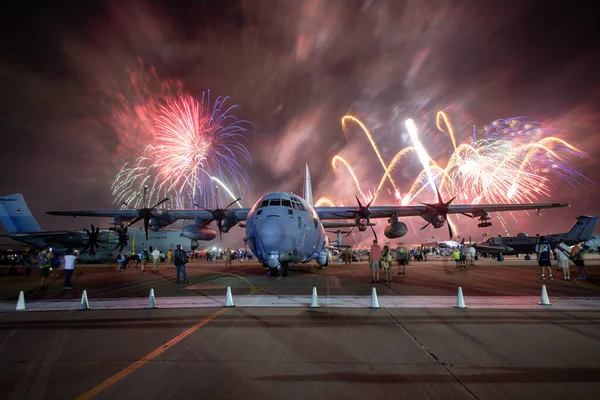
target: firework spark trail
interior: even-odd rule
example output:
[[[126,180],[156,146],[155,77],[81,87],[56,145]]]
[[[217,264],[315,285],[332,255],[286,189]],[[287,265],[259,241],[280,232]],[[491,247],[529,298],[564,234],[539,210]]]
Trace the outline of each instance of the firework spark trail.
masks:
[[[423,146],[418,137],[418,133],[416,125],[412,119],[406,119],[405,124],[417,153],[418,157],[422,164],[426,173],[428,180],[428,182],[432,189],[433,193],[437,193],[437,189],[435,185],[433,175],[429,163],[430,158]]]
[[[451,139],[454,149],[456,149],[456,141],[453,127],[447,115],[444,111],[439,111],[436,116],[436,125],[439,131],[443,132],[448,134]],[[443,121],[448,130],[448,132],[446,132],[443,128],[441,122]]]
[[[358,191],[364,200],[367,201],[367,196],[363,192],[360,187],[359,181],[352,168],[348,162],[342,157],[338,155],[336,155],[332,160],[332,167],[334,168],[334,172],[337,172],[337,163],[338,161],[344,164],[348,170],[351,175],[354,182],[356,186]]]
[[[372,136],[370,132],[364,124],[357,118],[352,116],[347,115],[342,118],[342,126],[345,133],[347,134],[346,120],[352,121],[358,124],[361,128],[369,140],[382,166],[384,170],[384,174],[390,181],[390,182],[395,189],[396,185],[391,175],[387,170],[387,167]]]
[[[236,200],[237,198],[224,182],[223,182],[217,178],[211,176],[210,178],[215,182],[217,183],[228,193],[232,200]],[[243,208],[239,201],[236,201],[235,204],[237,204],[239,208]]]

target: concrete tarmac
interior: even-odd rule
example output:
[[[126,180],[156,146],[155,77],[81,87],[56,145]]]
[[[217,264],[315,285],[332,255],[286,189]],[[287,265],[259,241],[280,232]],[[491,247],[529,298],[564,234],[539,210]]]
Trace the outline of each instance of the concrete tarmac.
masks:
[[[64,311],[0,312],[0,386],[3,399],[120,399],[206,398],[211,399],[400,399],[561,399],[566,398],[595,399],[600,388],[600,311],[547,308],[536,310],[513,309],[385,308],[383,300],[381,309],[356,308],[258,307]],[[73,284],[76,290],[64,291],[59,280],[40,290],[38,276],[0,277],[0,299],[15,304],[19,290],[25,290],[27,300],[80,299],[82,289],[87,289],[91,304],[94,299],[147,298],[149,289],[154,287],[157,297],[202,298],[224,294],[224,288],[231,286],[235,296],[309,295],[314,285],[322,296],[370,296],[372,286],[366,264],[334,265],[328,270],[296,268],[285,278],[272,278],[256,264],[216,264],[200,263],[189,266],[189,284],[174,285],[174,269],[163,268],[156,274],[132,269],[118,273],[114,267],[78,267]],[[543,282],[553,298],[576,299],[598,297],[599,265],[588,262],[588,281],[562,281],[554,266],[555,281],[539,281],[539,268],[532,262],[509,258],[503,263],[488,260],[466,270],[457,271],[452,263],[442,261],[412,262],[406,276],[398,276],[394,267],[394,285],[375,284],[381,296],[455,296],[458,285],[470,298],[492,296],[538,296]]]
[[[221,308],[209,309],[11,313],[0,314],[1,386],[4,399],[119,399],[205,398],[210,399],[491,399],[596,399],[600,384],[600,312],[543,310],[539,311],[429,309],[300,309]]]

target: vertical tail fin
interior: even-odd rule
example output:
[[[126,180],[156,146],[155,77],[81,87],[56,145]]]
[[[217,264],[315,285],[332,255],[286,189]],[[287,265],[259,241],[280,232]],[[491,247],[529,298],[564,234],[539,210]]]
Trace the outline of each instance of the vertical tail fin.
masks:
[[[24,199],[22,194],[14,194],[0,197],[0,221],[8,233],[41,232],[42,230],[30,211]]]
[[[311,180],[308,164],[305,164],[305,174],[304,179],[303,196],[306,201],[312,206],[314,206],[314,205]]]
[[[589,239],[593,234],[597,224],[600,217],[596,216],[578,216],[576,222],[567,233],[565,240],[574,240],[585,241]]]

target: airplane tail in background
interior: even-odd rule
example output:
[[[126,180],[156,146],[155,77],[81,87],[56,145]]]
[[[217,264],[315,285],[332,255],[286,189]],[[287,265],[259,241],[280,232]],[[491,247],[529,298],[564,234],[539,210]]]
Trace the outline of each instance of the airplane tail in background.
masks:
[[[577,221],[566,234],[565,240],[574,240],[585,241],[589,239],[593,234],[597,224],[600,217],[598,216],[577,216]]]
[[[303,196],[306,201],[312,206],[314,206],[314,202],[313,197],[311,179],[308,164],[305,164],[305,172],[303,190]]]
[[[13,195],[1,196],[0,199],[0,221],[8,233],[42,232],[42,230],[30,211],[24,199],[22,194],[11,194]]]

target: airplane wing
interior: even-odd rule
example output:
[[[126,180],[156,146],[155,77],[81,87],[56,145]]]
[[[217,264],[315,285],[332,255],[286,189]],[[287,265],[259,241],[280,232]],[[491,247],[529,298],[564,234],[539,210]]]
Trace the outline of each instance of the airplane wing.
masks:
[[[356,222],[354,221],[339,221],[341,222],[335,221],[323,221],[322,224],[325,229],[340,228],[350,228],[356,226]],[[369,223],[368,226],[376,226],[376,223]]]
[[[447,214],[470,214],[475,217],[484,216],[491,212],[498,212],[529,210],[537,210],[569,206],[569,203],[533,203],[529,204],[486,204],[464,205],[449,205]],[[389,218],[395,215],[399,217],[420,216],[425,214],[429,211],[429,206],[423,205],[417,205],[413,206],[372,206],[368,208],[370,218]],[[357,208],[353,207],[316,207],[315,210],[321,219],[351,219],[356,217],[357,213]]]
[[[209,220],[213,218],[213,212],[200,209],[154,209],[152,216],[153,218],[169,220],[173,222],[180,219],[194,219],[197,217],[203,220]],[[127,219],[134,219],[140,216],[139,210],[78,210],[76,211],[50,211],[46,214],[61,216],[71,216],[76,217],[80,216],[97,217],[113,217]],[[240,209],[233,209],[227,210],[227,215],[233,215],[237,221],[245,221],[250,210],[249,208],[242,208]]]
[[[40,232],[24,232],[14,233],[0,234],[0,237],[18,238],[29,237],[41,237],[39,238],[48,237],[53,237],[77,233],[72,231],[42,231]]]

